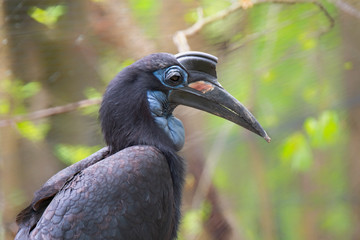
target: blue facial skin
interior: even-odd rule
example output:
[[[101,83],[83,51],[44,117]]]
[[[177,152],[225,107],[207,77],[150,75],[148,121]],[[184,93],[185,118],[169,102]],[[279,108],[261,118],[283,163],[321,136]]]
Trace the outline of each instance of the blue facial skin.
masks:
[[[185,134],[183,125],[181,121],[173,116],[171,112],[168,112],[168,102],[166,94],[160,91],[148,91],[147,94],[150,110],[155,122],[160,128],[164,130],[168,137],[171,139],[175,146],[177,151],[178,151],[183,147],[185,139]]]
[[[170,109],[168,101],[167,96],[164,92],[160,91],[148,91],[147,94],[150,109],[151,113],[154,118],[155,122],[159,127],[165,131],[165,132],[175,145],[177,152],[183,147],[185,139],[185,134],[183,125],[181,121],[172,115],[172,109]],[[160,82],[165,86],[172,89],[183,87],[187,84],[188,74],[185,70],[180,67],[175,65],[167,68],[158,70],[153,73]],[[175,82],[170,79],[174,74],[179,77],[179,80]]]
[[[174,89],[182,87],[184,87],[187,82],[188,78],[188,73],[183,69],[179,66],[175,66],[177,65],[166,68],[158,70],[153,73],[156,77],[164,86]],[[176,72],[180,74],[182,78],[182,81],[178,83],[175,84],[177,85],[171,84],[170,85],[171,81],[168,80],[168,76],[170,76],[170,75],[175,72]]]

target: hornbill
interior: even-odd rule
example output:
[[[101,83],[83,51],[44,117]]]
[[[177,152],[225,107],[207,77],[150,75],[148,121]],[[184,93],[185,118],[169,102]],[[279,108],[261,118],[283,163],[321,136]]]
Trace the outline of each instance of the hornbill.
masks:
[[[107,146],[87,158],[64,169],[53,176],[35,193],[31,204],[17,216],[18,232],[15,239],[154,239],[158,240],[176,239],[179,224],[182,189],[184,178],[184,160],[176,154],[184,145],[184,129],[181,121],[173,116],[173,110],[180,104],[205,111],[227,119],[261,136],[269,142],[270,138],[250,112],[238,101],[228,93],[224,89],[217,80],[216,73],[217,57],[201,52],[187,52],[180,54],[156,53],[145,57],[125,68],[111,81],[104,94],[99,114],[102,129]]]

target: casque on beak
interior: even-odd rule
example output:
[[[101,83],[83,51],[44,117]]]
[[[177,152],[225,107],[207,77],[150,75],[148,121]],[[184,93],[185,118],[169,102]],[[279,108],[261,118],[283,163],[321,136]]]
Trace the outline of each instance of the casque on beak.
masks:
[[[250,113],[248,109],[244,106],[224,89],[217,80],[216,69],[217,57],[201,52],[187,52],[176,55],[177,59],[189,73],[188,85],[171,91],[168,98],[171,104],[176,105],[184,105],[208,112],[233,122],[251,131],[264,138],[268,143],[271,140],[265,131],[258,122],[254,116]]]

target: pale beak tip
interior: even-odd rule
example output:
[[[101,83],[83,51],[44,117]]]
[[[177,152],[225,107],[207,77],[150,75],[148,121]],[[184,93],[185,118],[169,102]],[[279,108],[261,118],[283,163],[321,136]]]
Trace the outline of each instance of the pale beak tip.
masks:
[[[271,138],[266,134],[264,137],[264,138],[269,144],[271,142]]]

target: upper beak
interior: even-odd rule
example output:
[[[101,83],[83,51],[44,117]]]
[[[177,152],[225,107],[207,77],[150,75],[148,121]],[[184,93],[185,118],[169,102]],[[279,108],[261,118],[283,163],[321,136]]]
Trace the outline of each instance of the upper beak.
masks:
[[[233,122],[257,134],[262,137],[268,142],[270,142],[270,138],[255,118],[237,99],[232,96],[217,82],[216,77],[215,65],[217,61],[216,57],[211,55],[199,52],[188,52],[177,56],[179,62],[186,68],[189,73],[188,85],[171,91],[168,98],[171,103],[176,105],[180,104],[202,110],[221,117]]]

